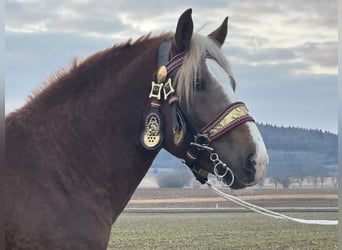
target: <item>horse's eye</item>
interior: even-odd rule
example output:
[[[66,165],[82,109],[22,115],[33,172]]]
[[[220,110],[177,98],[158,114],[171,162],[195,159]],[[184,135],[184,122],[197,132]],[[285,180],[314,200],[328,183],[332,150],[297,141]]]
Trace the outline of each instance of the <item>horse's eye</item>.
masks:
[[[197,92],[198,91],[205,90],[205,88],[202,81],[197,77],[195,83],[195,87]]]

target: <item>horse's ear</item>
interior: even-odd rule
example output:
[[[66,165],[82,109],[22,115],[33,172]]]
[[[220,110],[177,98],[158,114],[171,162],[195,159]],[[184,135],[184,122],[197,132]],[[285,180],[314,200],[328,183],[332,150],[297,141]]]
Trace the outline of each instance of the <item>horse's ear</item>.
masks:
[[[175,35],[175,39],[176,51],[179,53],[183,52],[189,49],[192,35],[193,33],[193,23],[191,15],[192,14],[192,10],[191,8],[187,10],[180,16],[178,22]]]
[[[226,38],[228,29],[228,17],[226,17],[221,25],[221,26],[207,36],[209,37],[218,43],[220,47],[222,46]]]

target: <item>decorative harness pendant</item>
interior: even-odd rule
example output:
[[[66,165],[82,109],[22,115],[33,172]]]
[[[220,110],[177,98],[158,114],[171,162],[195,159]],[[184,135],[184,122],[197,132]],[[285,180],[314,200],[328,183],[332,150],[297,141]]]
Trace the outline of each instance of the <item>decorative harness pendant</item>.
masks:
[[[161,100],[162,96],[162,91],[164,83],[162,82],[166,77],[167,72],[165,67],[160,67],[157,74],[157,84],[152,80],[151,86],[151,90],[149,96],[150,100],[150,109],[149,113],[145,117],[144,124],[144,128],[141,137],[141,143],[144,148],[150,150],[154,150],[160,148],[164,139],[163,135],[163,131],[162,116],[159,110],[161,105],[159,101]]]
[[[144,130],[141,137],[141,142],[144,148],[148,149],[149,150],[153,150],[159,148],[161,145],[163,140],[162,125],[162,120],[160,112],[156,109],[156,110],[151,112],[146,115],[145,119],[145,123]]]

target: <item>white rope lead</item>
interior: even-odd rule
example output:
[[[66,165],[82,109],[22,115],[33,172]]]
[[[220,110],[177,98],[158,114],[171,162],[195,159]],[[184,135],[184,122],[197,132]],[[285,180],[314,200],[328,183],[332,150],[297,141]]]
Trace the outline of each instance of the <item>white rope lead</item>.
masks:
[[[220,196],[237,204],[248,209],[260,214],[274,218],[278,219],[282,219],[286,220],[300,223],[305,224],[326,225],[338,225],[338,221],[336,220],[310,220],[295,218],[288,216],[284,215],[280,213],[269,210],[255,205],[242,200],[240,198],[230,195],[219,190],[211,183],[208,181],[205,183],[216,193]]]

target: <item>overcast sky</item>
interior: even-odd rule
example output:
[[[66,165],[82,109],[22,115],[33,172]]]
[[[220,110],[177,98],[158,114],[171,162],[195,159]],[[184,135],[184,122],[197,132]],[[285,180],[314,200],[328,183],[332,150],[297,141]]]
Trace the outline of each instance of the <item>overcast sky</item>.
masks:
[[[68,65],[73,57],[83,58],[95,52],[132,38],[136,39],[149,32],[156,35],[164,31],[174,31],[179,15],[190,6],[193,10],[194,29],[203,34],[208,34],[223,22],[224,17],[229,16],[229,35],[223,47],[224,52],[231,64],[237,84],[237,92],[241,99],[245,101],[255,119],[259,122],[287,126],[296,126],[308,128],[316,128],[337,133],[337,111],[338,105],[337,80],[337,0],[288,0],[284,1],[274,0],[255,1],[251,0],[223,0],[215,1],[207,0],[187,1],[183,0],[161,1],[99,0],[95,1],[81,0],[7,0],[5,4],[6,8],[6,91],[6,113],[19,107],[24,103],[28,95],[58,69]]]

